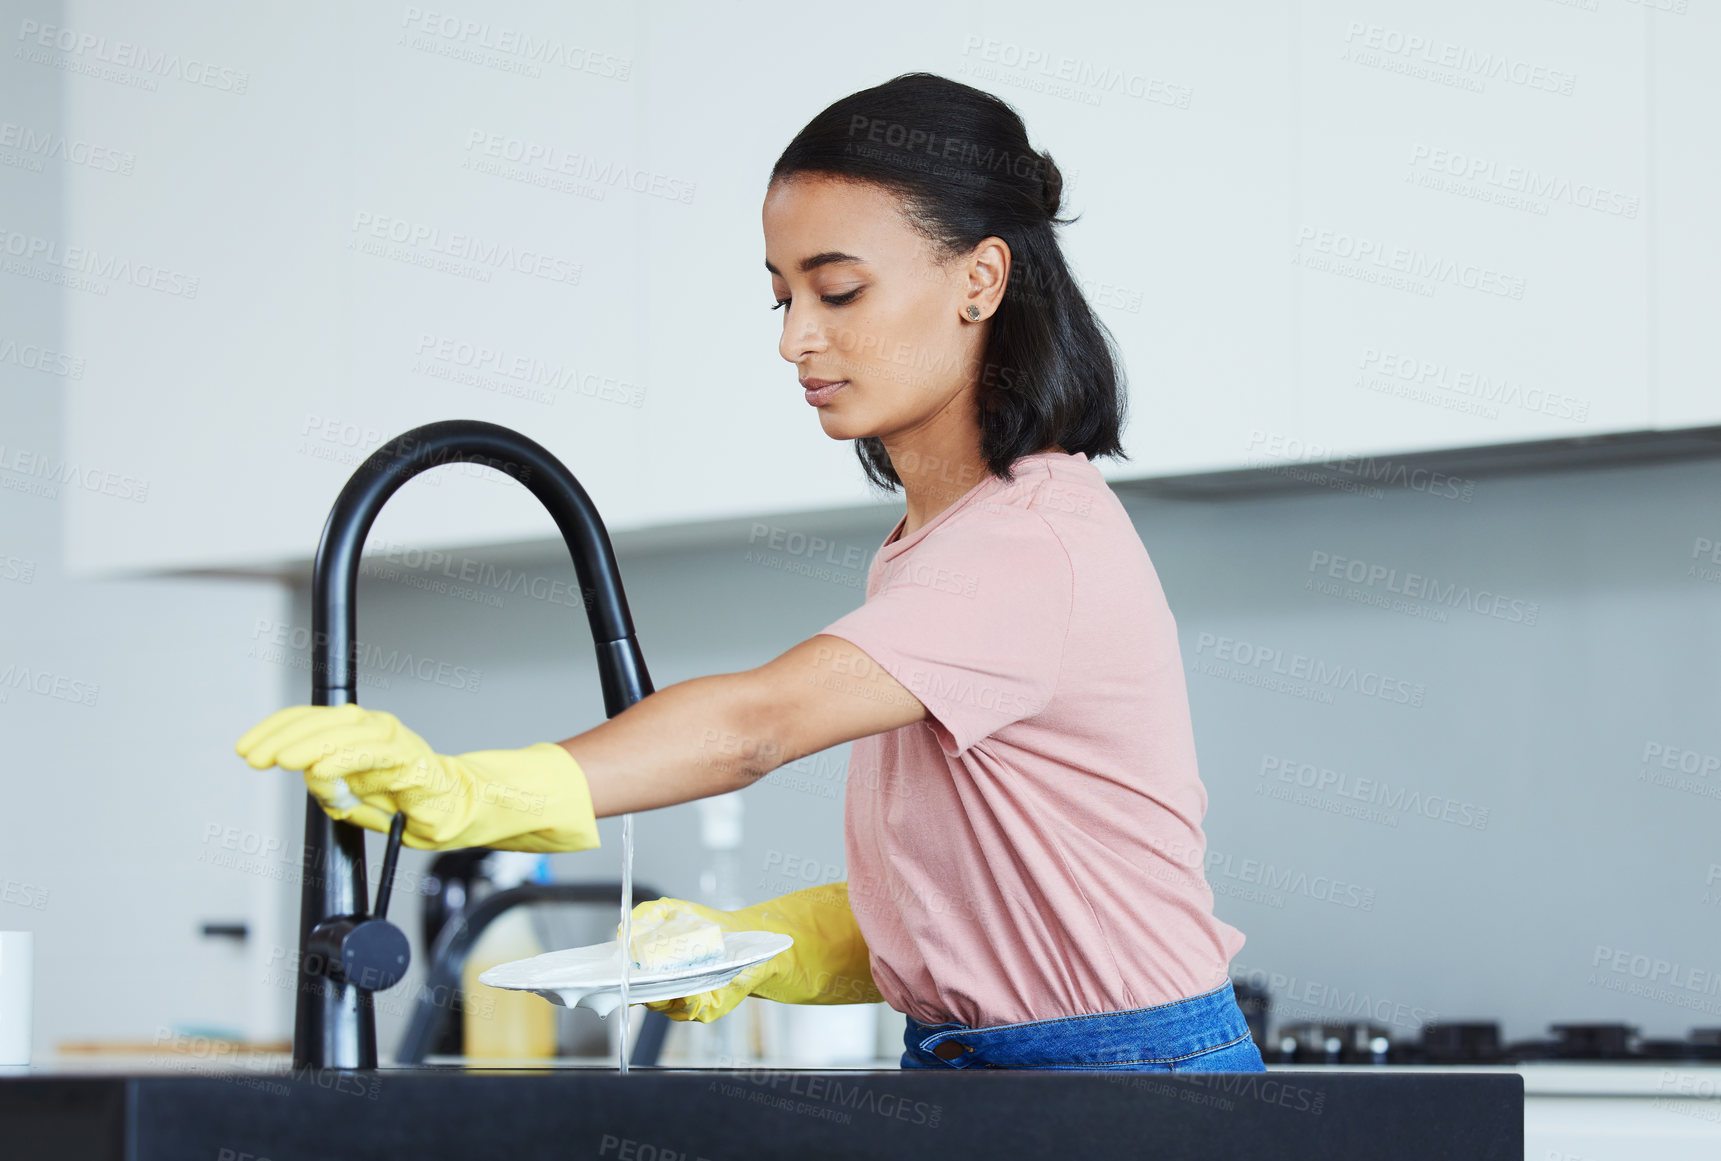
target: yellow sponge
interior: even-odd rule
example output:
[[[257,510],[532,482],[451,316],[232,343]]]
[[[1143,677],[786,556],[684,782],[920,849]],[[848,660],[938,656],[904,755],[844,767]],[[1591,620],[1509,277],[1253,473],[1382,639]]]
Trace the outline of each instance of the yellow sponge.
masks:
[[[723,951],[723,928],[692,912],[678,911],[662,915],[653,915],[633,921],[630,942],[631,961],[641,970],[650,972],[680,969],[719,959]],[[619,945],[621,933],[619,924],[616,937]]]

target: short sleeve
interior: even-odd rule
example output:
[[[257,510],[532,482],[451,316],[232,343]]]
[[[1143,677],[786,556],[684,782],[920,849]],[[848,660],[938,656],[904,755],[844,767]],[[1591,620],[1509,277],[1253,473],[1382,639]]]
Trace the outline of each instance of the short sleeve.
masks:
[[[1023,509],[1008,509],[998,514],[940,528],[895,558],[879,564],[879,585],[862,606],[821,630],[855,644],[923,703],[934,720],[933,728],[944,751],[954,757],[1004,727],[1038,714],[1053,697],[1062,663],[1073,603],[1073,574],[1067,551],[1042,516]]]

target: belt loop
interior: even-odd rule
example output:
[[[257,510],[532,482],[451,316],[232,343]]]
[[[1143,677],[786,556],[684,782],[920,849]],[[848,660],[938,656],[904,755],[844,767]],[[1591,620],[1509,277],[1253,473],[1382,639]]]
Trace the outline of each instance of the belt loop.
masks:
[[[954,1038],[958,1033],[951,1032],[929,1037],[922,1041],[921,1050],[954,1068],[966,1068],[975,1063],[971,1055],[975,1050],[973,1046],[962,1042]]]

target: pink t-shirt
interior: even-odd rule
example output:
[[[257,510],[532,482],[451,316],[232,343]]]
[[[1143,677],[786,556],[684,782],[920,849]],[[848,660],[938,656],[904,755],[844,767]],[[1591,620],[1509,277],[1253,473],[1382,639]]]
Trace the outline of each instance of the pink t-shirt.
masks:
[[[1020,458],[1010,484],[990,475],[914,533],[882,546],[869,567],[865,604],[821,631],[850,641],[924,703],[930,720],[853,741],[844,804],[849,900],[869,948],[872,976],[888,1004],[924,1023],[958,1022],[976,1027],[1137,1008],[1184,999],[1222,985],[1245,936],[1213,915],[1213,895],[1204,874],[1206,792],[1199,778],[1176,625],[1149,557],[1123,506],[1086,455],[1049,452]]]

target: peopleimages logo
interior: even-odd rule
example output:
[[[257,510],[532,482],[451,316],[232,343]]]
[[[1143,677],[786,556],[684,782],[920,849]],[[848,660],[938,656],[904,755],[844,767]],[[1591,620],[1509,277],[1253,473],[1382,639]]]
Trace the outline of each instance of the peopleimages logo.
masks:
[[[502,594],[516,595],[576,608],[586,608],[591,596],[575,582],[495,565],[475,558],[411,546],[398,541],[384,540],[367,544],[360,570],[361,575],[400,583],[423,590],[455,596],[493,607],[503,607]]]
[[[633,60],[601,50],[501,24],[459,17],[448,13],[408,5],[403,11],[400,26],[412,34],[434,37],[467,50],[478,49],[515,57],[522,63],[532,66],[550,66],[572,72],[625,81],[630,78]]]
[[[132,152],[122,152],[78,138],[69,138],[54,131],[41,129],[7,120],[0,120],[0,148],[12,150],[33,158],[48,158],[101,171],[130,175],[134,172],[136,158]]]
[[[147,500],[149,480],[84,465],[20,447],[0,445],[0,470],[58,485],[71,483],[91,492],[140,503]],[[58,493],[50,488],[47,494],[51,497]]]
[[[126,282],[138,287],[188,299],[196,299],[200,284],[199,277],[157,264],[144,263],[86,246],[64,245],[59,241],[0,226],[0,255],[57,268],[75,274],[87,275],[110,282]],[[90,283],[91,288],[100,287],[101,283]],[[106,294],[105,286],[97,292]]]
[[[1489,808],[1435,794],[1428,794],[1376,778],[1357,776],[1282,756],[1264,755],[1258,774],[1301,789],[1326,793],[1401,814],[1414,814],[1433,820],[1485,831],[1489,821]],[[1387,815],[1387,825],[1396,825],[1396,815]]]
[[[1545,174],[1528,165],[1503,163],[1479,155],[1417,143],[1412,148],[1411,168],[1473,184],[1491,186],[1541,202],[1562,202],[1580,208],[1629,219],[1637,219],[1640,207],[1640,198],[1561,175]]]
[[[1707,565],[1721,565],[1721,541],[1710,537],[1699,536],[1694,538],[1689,557],[1694,563],[1688,567],[1686,575],[1693,578],[1711,582],[1721,582],[1721,568],[1712,568]]]
[[[1596,944],[1593,951],[1589,983],[1638,997],[1654,999],[1706,1013],[1721,1011],[1721,1006],[1714,997],[1721,993],[1721,971],[1711,966],[1697,966],[1609,945]]]
[[[457,368],[477,374],[491,374],[513,381],[527,388],[545,388],[546,392],[539,401],[554,401],[554,395],[547,392],[561,392],[636,407],[643,406],[644,390],[642,386],[592,372],[583,372],[569,363],[548,360],[507,348],[422,332],[417,340],[415,352],[421,362]]]
[[[1416,33],[1354,20],[1348,23],[1344,37],[1347,53],[1361,54],[1346,57],[1365,64],[1380,65],[1389,59],[1418,67],[1446,70],[1458,77],[1474,82],[1497,79],[1530,88],[1571,96],[1575,85],[1575,74],[1518,58],[1506,52],[1481,49]]]
[[[1310,268],[1326,269],[1307,259],[1324,257],[1354,264],[1360,268],[1373,267],[1430,285],[1442,283],[1480,292],[1520,300],[1525,296],[1525,278],[1493,268],[1374,239],[1304,224],[1298,231],[1293,262],[1302,259]]]
[[[691,205],[698,183],[675,176],[569,150],[559,145],[474,128],[467,132],[465,147],[470,168],[487,159],[519,165],[524,173],[538,173],[590,182],[596,187],[618,188]]]
[[[1288,461],[1287,468],[1308,467],[1354,476],[1361,482],[1397,486],[1439,497],[1471,502],[1476,482],[1393,459],[1351,455],[1336,455],[1332,446],[1253,428],[1245,451],[1256,457]]]
[[[1374,889],[1296,867],[1283,867],[1261,859],[1174,841],[1159,844],[1149,843],[1150,848],[1172,865],[1186,872],[1203,869],[1207,883],[1215,894],[1282,908],[1288,895],[1296,895],[1348,909],[1372,911],[1375,903]]]
[[[1206,870],[1211,883],[1214,872],[1244,884],[1255,886],[1267,893],[1267,898],[1254,900],[1278,906],[1272,896],[1298,895],[1349,909],[1373,911],[1375,890],[1324,875],[1312,875],[1298,868],[1280,867],[1271,862],[1246,857],[1239,860],[1229,853],[1209,851],[1206,858]],[[1221,883],[1213,883],[1214,893],[1229,896],[1238,894]]]
[[[37,562],[32,559],[16,557],[0,551],[0,580],[26,584],[33,583],[36,574]]]
[[[1276,1003],[1301,1018],[1332,1019],[1367,1019],[1379,1024],[1416,1030],[1427,1024],[1440,1023],[1440,1013],[1434,1009],[1328,982],[1300,977],[1257,967],[1247,967],[1233,960],[1230,971],[1233,980],[1240,979],[1271,992]]]
[[[0,363],[7,363],[21,368],[68,379],[80,380],[84,378],[86,358],[55,351],[27,342],[20,344],[15,338],[0,339]]]
[[[1265,673],[1325,690],[1345,690],[1415,707],[1422,707],[1426,690],[1424,685],[1348,664],[1332,664],[1320,658],[1206,632],[1197,635],[1196,657],[1226,664],[1202,669],[1197,661],[1198,672],[1216,676],[1231,676],[1233,671],[1245,674]]]
[[[239,94],[247,92],[250,76],[248,72],[217,64],[175,51],[159,50],[127,40],[109,41],[108,37],[24,18],[15,37],[22,47],[13,54],[24,60],[26,50],[45,49],[65,54],[76,60],[94,62],[145,73],[153,84],[161,78],[170,78],[194,85]],[[40,53],[31,53],[27,58],[39,63],[48,63]]]
[[[1536,624],[1539,613],[1539,602],[1511,598],[1484,588],[1474,588],[1454,582],[1443,582],[1428,575],[1353,558],[1313,549],[1307,571],[1369,588],[1379,587],[1383,591],[1493,618],[1528,625]]]
[[[1402,353],[1367,347],[1360,354],[1358,365],[1362,372],[1399,383],[1439,390],[1487,404],[1505,406],[1581,423],[1588,420],[1589,402],[1555,391],[1525,386],[1508,378]]]
[[[1017,719],[1033,716],[1044,709],[1044,703],[1026,689],[987,682],[976,682],[964,675],[954,677],[943,670],[931,670],[918,666],[908,666],[903,671],[903,686],[922,700],[931,700],[941,704],[960,704],[1010,715]]]
[[[0,668],[0,700],[4,700],[3,690],[23,690],[37,695],[89,706],[96,704],[100,688],[98,684],[74,678],[64,674],[16,663],[9,663]]]
[[[578,284],[582,270],[582,265],[562,257],[420,222],[362,210],[355,213],[351,229],[356,236],[421,250],[486,269],[511,269],[521,274],[559,283]]]
[[[976,594],[978,578],[975,574],[950,569],[909,558],[901,558],[886,563],[880,570],[880,589],[900,582],[954,595],[972,597]]]
[[[353,644],[353,661],[358,668],[411,677],[460,690],[477,692],[483,674],[482,670],[400,650],[386,649],[358,638]],[[315,642],[327,645],[330,639],[327,635],[267,618],[260,618],[254,623],[252,655],[264,660],[282,660],[286,649],[303,651]],[[360,683],[365,675],[354,673]]]
[[[1006,81],[1011,75],[1041,83],[1030,87],[1063,96],[1081,95],[1089,98],[1086,103],[1097,104],[1099,94],[1119,95],[1188,110],[1194,91],[1188,86],[1094,61],[1051,52],[1032,46],[967,34],[964,39],[961,56],[965,69],[973,62],[993,66],[993,79]]]

